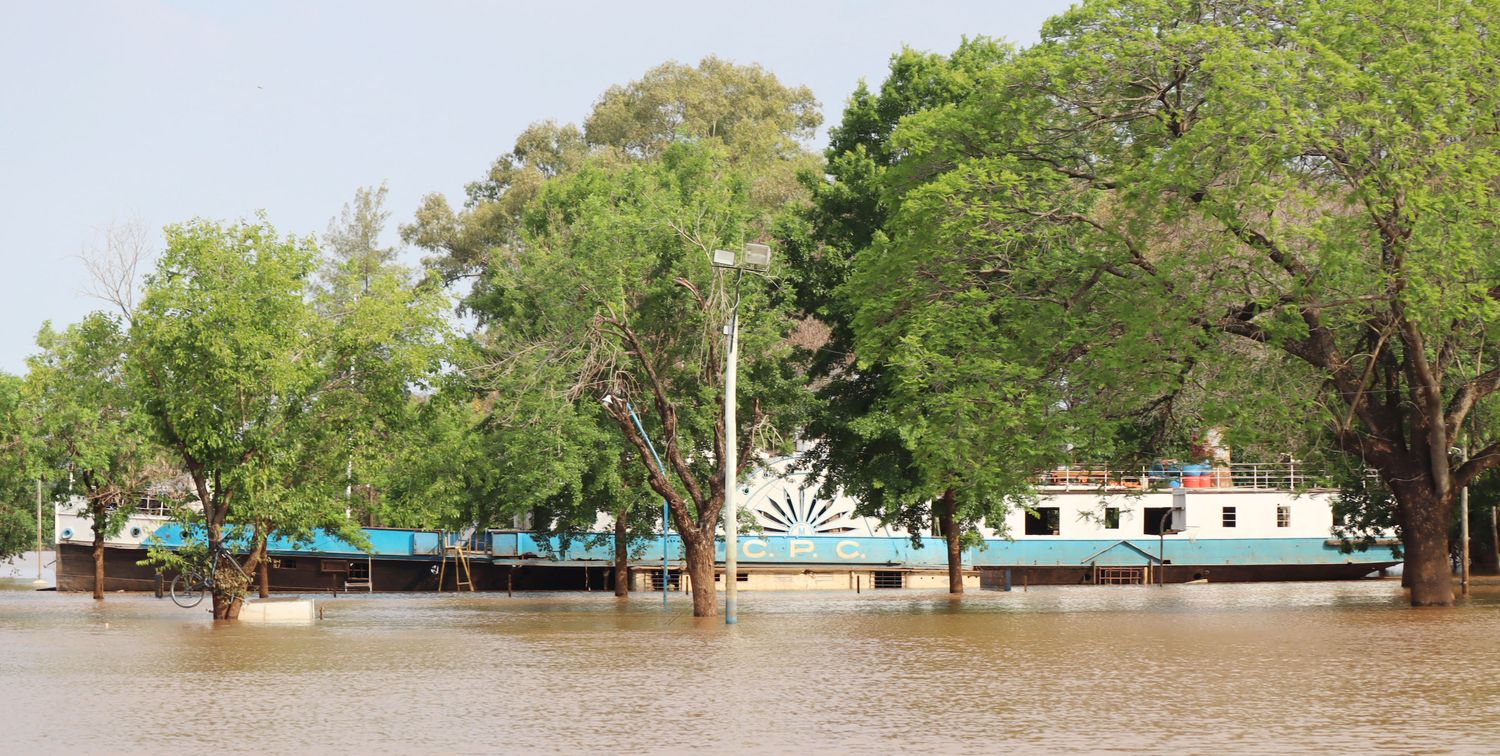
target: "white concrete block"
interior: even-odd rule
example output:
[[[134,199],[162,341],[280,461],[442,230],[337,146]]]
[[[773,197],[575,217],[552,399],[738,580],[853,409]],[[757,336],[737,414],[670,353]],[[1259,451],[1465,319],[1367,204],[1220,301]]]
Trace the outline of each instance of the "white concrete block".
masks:
[[[273,598],[246,602],[242,607],[239,618],[242,622],[274,624],[310,624],[317,619],[316,603],[312,599],[290,598]]]

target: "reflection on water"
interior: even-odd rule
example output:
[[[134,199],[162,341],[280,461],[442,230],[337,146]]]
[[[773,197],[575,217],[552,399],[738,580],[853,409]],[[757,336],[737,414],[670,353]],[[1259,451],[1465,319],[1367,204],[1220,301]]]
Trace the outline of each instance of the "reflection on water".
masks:
[[[600,594],[382,595],[326,599],[325,620],[308,627],[214,626],[204,613],[142,595],[113,595],[100,607],[83,595],[0,592],[0,736],[12,752],[225,749],[236,751],[351,752],[677,751],[710,747],[735,751],[775,751],[1226,750],[1500,750],[1500,645],[1495,628],[1500,587],[1486,585],[1470,603],[1455,610],[1409,610],[1395,582],[1350,583],[1050,588],[1010,593],[972,593],[959,600],[924,592],[743,594],[740,626],[694,620],[680,594],[666,613],[653,594],[623,602]]]

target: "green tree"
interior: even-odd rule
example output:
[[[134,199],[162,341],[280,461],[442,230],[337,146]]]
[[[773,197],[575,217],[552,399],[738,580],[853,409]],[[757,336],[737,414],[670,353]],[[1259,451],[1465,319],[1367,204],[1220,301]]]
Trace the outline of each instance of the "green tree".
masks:
[[[987,517],[994,521],[1025,488],[997,485],[987,450],[1012,446],[1005,437],[997,444],[967,435],[1001,430],[1005,423],[984,424],[989,409],[1011,369],[960,358],[988,337],[980,312],[940,302],[905,323],[925,336],[890,345],[873,338],[857,344],[854,323],[859,310],[892,303],[890,298],[911,291],[910,301],[921,301],[921,279],[908,270],[884,269],[853,285],[848,281],[855,256],[886,240],[885,229],[901,194],[889,177],[904,155],[891,139],[902,118],[926,110],[953,106],[972,92],[987,69],[1007,59],[1010,47],[982,37],[966,40],[949,56],[905,50],[891,58],[890,72],[876,94],[861,83],[848,102],[841,123],[831,129],[826,171],[804,176],[814,199],[797,220],[780,225],[799,310],[828,327],[827,341],[816,346],[809,370],[818,380],[817,399],[805,433],[813,440],[808,463],[832,488],[841,489],[859,501],[860,513],[908,528],[919,539],[935,521],[946,540],[951,591],[962,592],[962,542],[977,539],[977,526]],[[1035,456],[1010,457],[1015,464],[1034,464]],[[968,391],[978,392],[978,405],[966,406]],[[940,384],[957,392],[932,392]]]
[[[322,273],[326,287],[335,300],[348,298],[347,292],[367,293],[374,284],[375,279],[392,271],[397,253],[397,248],[382,245],[381,237],[390,214],[385,205],[388,189],[383,182],[379,187],[362,187],[356,190],[355,199],[344,205],[338,218],[331,220],[324,238],[323,250],[326,259]]]
[[[640,79],[607,89],[586,118],[584,127],[544,120],[530,125],[517,139],[513,149],[496,160],[485,177],[467,186],[464,207],[456,212],[441,194],[425,197],[412,223],[401,228],[404,240],[431,253],[425,263],[450,282],[468,280],[473,286],[463,302],[482,317],[490,269],[513,261],[522,251],[520,224],[524,210],[547,180],[575,172],[589,156],[605,152],[627,162],[656,160],[670,145],[680,141],[707,140],[726,146],[728,159],[742,166],[754,166],[749,196],[761,210],[774,211],[806,197],[797,175],[815,168],[820,161],[802,147],[821,122],[817,103],[808,87],[787,86],[759,66],[736,64],[710,56],[694,66],[669,61],[646,72]]]
[[[739,65],[709,55],[696,66],[669,61],[650,70],[637,80],[607,89],[584,123],[587,142],[597,145],[610,145],[642,159],[654,159],[685,137],[716,139],[735,154],[751,159],[797,159],[800,151],[787,142],[787,137],[809,139],[821,121],[818,104],[807,87],[787,87],[758,65]]]
[[[823,120],[816,100],[808,87],[786,85],[758,65],[739,65],[710,55],[694,66],[669,61],[646,72],[640,79],[606,90],[583,124],[587,143],[640,160],[655,160],[674,144],[686,140],[711,140],[724,146],[726,159],[749,170],[748,200],[761,211],[775,212],[788,202],[802,202],[806,190],[798,184],[798,172],[815,169],[819,161],[803,147]]]
[[[1205,360],[1230,365],[1226,355],[1249,355],[1238,367],[1219,372],[1250,392],[1204,396],[1223,416],[1300,429],[1375,471],[1394,498],[1415,605],[1449,605],[1448,527],[1457,490],[1500,462],[1493,429],[1481,429],[1472,460],[1460,465],[1450,455],[1467,415],[1500,387],[1496,332],[1500,319],[1500,258],[1493,254],[1500,156],[1496,149],[1497,56],[1493,3],[1192,1],[1184,0],[1092,0],[1047,23],[1040,43],[993,70],[962,104],[913,116],[895,138],[907,155],[897,182],[918,184],[935,268],[964,276],[954,298],[979,290],[1004,313],[1011,330],[1037,349],[1030,364],[1047,367],[1078,399],[1062,421],[1103,440],[1108,417],[1182,387]],[[1306,393],[1275,396],[1245,374],[1290,376]],[[1120,405],[1090,416],[1072,410],[1098,403]]]
[[[503,500],[494,481],[493,464],[503,449],[496,446],[493,434],[486,433],[487,410],[473,397],[469,381],[451,377],[430,397],[413,397],[406,421],[383,449],[383,459],[371,467],[370,486],[381,493],[364,503],[374,524],[398,527],[457,530],[470,523],[498,524],[502,521],[501,512],[494,511]]]
[[[382,469],[394,463],[390,450],[399,444],[399,437],[417,420],[423,397],[412,392],[425,392],[448,356],[449,326],[444,315],[450,304],[439,279],[414,276],[413,272],[395,262],[396,249],[380,245],[389,213],[384,209],[385,187],[362,188],[331,224],[325,238],[325,257],[315,309],[326,319],[329,336],[323,349],[331,381],[324,400],[338,419],[326,427],[348,429],[345,445],[345,493],[352,507],[356,487],[364,519],[368,520],[380,494],[374,481],[388,477]]]
[[[464,208],[455,212],[443,194],[425,196],[412,223],[400,228],[403,240],[430,253],[423,263],[449,284],[466,281],[471,285],[463,304],[483,300],[487,290],[486,273],[495,265],[504,263],[518,252],[519,222],[524,209],[547,179],[574,171],[591,151],[579,127],[543,121],[531,125],[518,136],[513,150],[499,157],[482,180],[467,184]]]
[[[244,561],[247,573],[257,568],[265,539],[273,529],[300,534],[317,527],[342,528],[347,538],[360,539],[346,528],[335,475],[307,474],[321,465],[324,470],[340,468],[342,434],[329,429],[328,406],[320,400],[335,380],[323,351],[325,324],[309,303],[309,279],[316,266],[316,250],[310,240],[281,237],[265,220],[226,226],[200,220],[166,228],[167,246],[154,272],[146,277],[145,292],[131,326],[129,379],[160,443],[180,456],[202,508],[202,524],[210,550],[220,549],[235,534],[227,525],[254,525],[260,542]],[[212,597],[215,619],[237,618],[245,586],[233,571],[221,571]]]
[[[34,481],[32,466],[32,424],[23,400],[23,379],[0,371],[0,560],[7,559],[34,547],[37,541],[36,524],[33,511]]]
[[[739,284],[743,376],[740,391],[741,448],[726,451],[723,421],[723,328],[736,293],[736,283],[710,264],[711,251],[763,236],[768,219],[755,211],[749,193],[753,181],[726,159],[724,148],[711,143],[675,145],[654,162],[634,163],[597,158],[573,175],[550,182],[528,210],[524,238],[527,251],[513,268],[495,272],[496,309],[489,312],[496,353],[505,356],[504,376],[532,387],[527,393],[542,404],[519,417],[541,417],[534,425],[554,433],[567,426],[556,418],[604,412],[634,450],[630,458],[657,493],[665,497],[683,543],[692,584],[695,616],[714,614],[714,536],[724,500],[724,482],[719,461],[731,452],[747,463],[755,449],[774,446],[778,437],[794,428],[803,396],[788,359],[789,314],[769,297],[762,278],[751,276]],[[659,472],[626,409],[627,401],[638,408],[669,470]]]
[[[454,442],[461,427],[477,434],[470,447],[488,450],[466,474],[471,493],[451,498],[452,510],[479,513],[479,522],[531,511],[538,531],[567,540],[582,536],[604,511],[629,533],[647,534],[655,507],[631,508],[629,503],[643,500],[645,473],[639,451],[621,437],[615,421],[593,404],[555,403],[536,387],[567,380],[549,372],[555,365],[533,363],[534,350],[521,347],[505,332],[515,304],[509,281],[516,269],[536,270],[529,260],[537,231],[527,221],[529,211],[551,184],[578,174],[584,167],[625,176],[638,164],[657,164],[674,142],[704,142],[714,145],[720,160],[747,179],[740,199],[759,217],[768,218],[806,195],[795,176],[818,160],[800,147],[819,123],[815,102],[807,88],[785,86],[758,66],[739,66],[709,57],[696,67],[669,63],[651,70],[639,80],[608,90],[582,128],[543,121],[528,128],[482,180],[468,185],[465,208],[455,213],[440,196],[428,197],[402,237],[433,253],[425,262],[449,282],[471,281],[462,304],[479,322],[470,346],[456,362],[486,417],[448,422],[435,429]],[[617,576],[625,571],[628,536],[616,539]],[[499,477],[536,483],[519,490]],[[455,493],[451,485],[434,481],[430,487]],[[558,233],[548,233],[546,243],[555,246]],[[431,453],[418,447],[416,458]]]
[[[54,479],[76,478],[82,487],[93,530],[94,599],[103,600],[105,539],[118,533],[141,498],[147,494],[151,475],[169,474],[160,449],[153,444],[125,379],[124,365],[128,348],[127,335],[119,317],[97,312],[60,333],[45,323],[36,340],[41,353],[29,358],[25,389],[28,414],[32,415],[41,459]]]

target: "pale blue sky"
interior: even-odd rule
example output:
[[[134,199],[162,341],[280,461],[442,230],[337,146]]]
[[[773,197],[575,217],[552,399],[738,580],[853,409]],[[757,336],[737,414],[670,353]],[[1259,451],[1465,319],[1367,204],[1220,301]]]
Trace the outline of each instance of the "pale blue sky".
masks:
[[[878,85],[890,56],[904,44],[923,50],[950,52],[964,35],[986,34],[1029,45],[1044,19],[1068,7],[1068,0],[911,1],[595,2],[554,3],[412,2],[29,2],[0,0],[0,370],[20,373],[42,321],[66,324],[103,305],[84,294],[89,281],[78,256],[110,222],[139,221],[151,229],[155,246],[162,225],[198,216],[235,220],[262,209],[283,232],[320,233],[357,187],[388,182],[394,224],[408,221],[422,195],[436,190],[454,197],[535,120],[579,121],[605,87],[629,81],[666,59],[693,63],[709,54],[767,67],[785,82],[810,86],[823,104],[825,123],[835,120],[860,77]]]

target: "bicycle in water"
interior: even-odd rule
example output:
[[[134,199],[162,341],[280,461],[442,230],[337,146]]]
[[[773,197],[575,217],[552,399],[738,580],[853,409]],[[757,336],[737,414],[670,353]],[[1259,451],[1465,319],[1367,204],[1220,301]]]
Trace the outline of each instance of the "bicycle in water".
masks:
[[[173,602],[184,608],[191,608],[201,603],[205,595],[216,587],[217,576],[221,568],[230,566],[242,576],[247,584],[252,581],[237,560],[225,549],[221,546],[214,553],[208,565],[190,566],[173,578],[170,587],[170,595]]]

